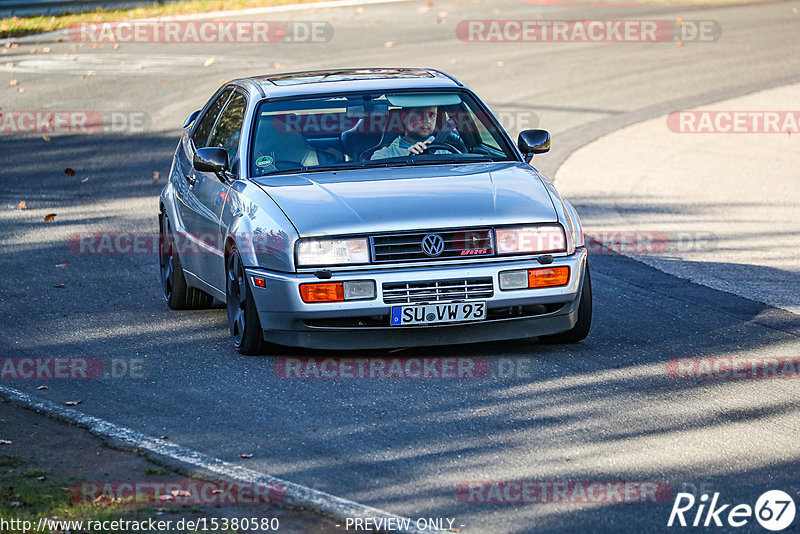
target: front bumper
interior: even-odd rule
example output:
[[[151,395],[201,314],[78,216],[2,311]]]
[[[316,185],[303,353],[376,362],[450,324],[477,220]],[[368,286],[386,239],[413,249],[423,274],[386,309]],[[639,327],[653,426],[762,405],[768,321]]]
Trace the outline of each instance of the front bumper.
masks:
[[[551,266],[570,266],[570,279],[566,286],[538,289],[500,290],[498,276],[501,271],[544,267],[535,260],[476,263],[466,265],[426,266],[398,269],[370,269],[333,272],[332,282],[355,280],[374,280],[376,285],[376,299],[307,304],[301,300],[299,288],[300,283],[319,282],[313,273],[279,273],[252,268],[246,270],[263,331],[265,340],[278,344],[320,349],[360,349],[468,343],[532,337],[562,332],[574,327],[586,266],[587,251],[582,248],[569,256],[555,258]],[[383,303],[383,284],[395,282],[407,283],[490,277],[494,286],[493,296],[485,299],[488,311],[487,319],[479,322],[396,327],[389,326],[389,317],[392,304]],[[254,287],[252,280],[253,275],[265,279],[266,288]]]

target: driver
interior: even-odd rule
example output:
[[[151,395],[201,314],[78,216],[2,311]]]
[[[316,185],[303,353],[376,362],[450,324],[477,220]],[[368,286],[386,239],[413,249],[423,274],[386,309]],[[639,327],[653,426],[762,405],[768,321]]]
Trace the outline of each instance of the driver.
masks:
[[[404,130],[404,134],[397,137],[388,145],[375,151],[370,159],[379,159],[421,154],[434,139],[433,133],[437,122],[438,110],[436,106],[415,108],[403,108],[399,113]],[[437,149],[436,154],[446,154],[449,152]]]

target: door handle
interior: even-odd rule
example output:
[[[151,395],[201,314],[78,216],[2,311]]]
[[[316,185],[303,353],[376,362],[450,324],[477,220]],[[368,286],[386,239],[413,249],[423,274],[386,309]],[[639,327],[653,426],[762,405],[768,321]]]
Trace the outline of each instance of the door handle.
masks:
[[[185,177],[190,187],[195,185],[196,181],[196,176],[193,174],[185,174]]]

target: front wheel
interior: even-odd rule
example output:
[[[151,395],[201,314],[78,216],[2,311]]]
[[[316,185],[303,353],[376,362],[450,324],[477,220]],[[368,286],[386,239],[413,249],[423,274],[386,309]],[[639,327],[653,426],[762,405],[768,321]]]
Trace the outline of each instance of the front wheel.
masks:
[[[266,344],[263,339],[263,335],[254,300],[238,250],[234,246],[230,251],[226,263],[226,294],[227,312],[232,342],[237,351],[244,355],[253,355],[262,354],[266,349]]]
[[[585,273],[585,277],[578,309],[578,316],[576,324],[568,331],[556,334],[544,336],[540,336],[540,340],[544,343],[553,344],[562,344],[575,343],[581,341],[587,337],[590,330],[592,319],[592,293],[589,266],[587,261]]]

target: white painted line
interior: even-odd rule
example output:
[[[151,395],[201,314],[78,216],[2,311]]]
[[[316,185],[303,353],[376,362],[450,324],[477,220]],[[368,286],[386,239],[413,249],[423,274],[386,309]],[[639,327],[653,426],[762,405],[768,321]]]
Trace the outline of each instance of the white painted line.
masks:
[[[238,10],[229,10],[180,15],[151,18],[135,19],[145,21],[175,21],[204,20],[214,17],[219,18],[243,16],[316,9],[347,7],[407,2],[413,0],[334,0],[301,4],[291,4],[278,6],[249,8]],[[15,38],[8,38],[0,39],[0,44],[11,42],[19,43],[34,42],[44,39],[51,39],[66,36],[68,29],[63,29]]]
[[[307,509],[343,521],[349,518],[364,518],[405,519],[385,511],[371,507],[230,463],[161,439],[146,435],[139,432],[46,400],[38,400],[16,389],[0,386],[0,395],[14,404],[33,410],[59,420],[88,429],[90,433],[109,441],[111,445],[123,449],[132,449],[147,457],[187,474],[192,474],[202,477],[264,485],[281,484],[286,490],[286,498],[280,506]],[[416,527],[405,530],[392,530],[392,533],[423,534]]]

